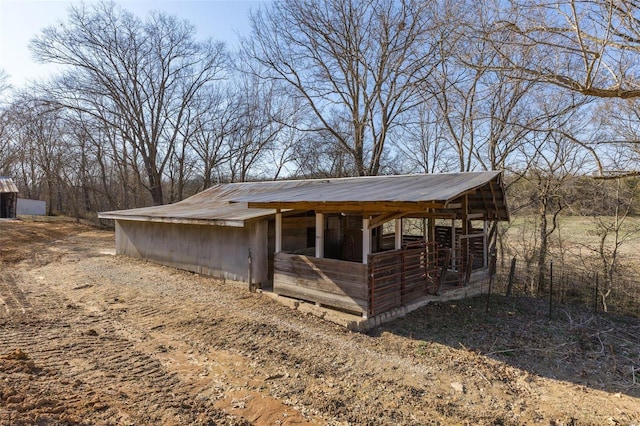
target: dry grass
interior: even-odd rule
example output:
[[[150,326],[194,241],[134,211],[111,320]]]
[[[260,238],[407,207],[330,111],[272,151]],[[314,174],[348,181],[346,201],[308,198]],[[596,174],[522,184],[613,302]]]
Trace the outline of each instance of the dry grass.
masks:
[[[601,260],[598,254],[602,225],[610,226],[615,222],[615,217],[606,217],[562,216],[559,221],[559,225],[550,238],[550,254],[549,258],[559,262],[563,262],[566,266],[578,268],[590,268],[599,267]],[[533,216],[514,217],[510,223],[500,225],[506,228],[505,241],[509,256],[524,253],[531,255],[539,245],[539,237],[536,230],[537,218]],[[618,252],[620,264],[626,269],[636,271],[640,270],[640,263],[636,255],[640,250],[640,218],[633,217],[625,220],[620,230]],[[606,241],[605,249],[607,253],[611,253],[616,243],[611,232]]]

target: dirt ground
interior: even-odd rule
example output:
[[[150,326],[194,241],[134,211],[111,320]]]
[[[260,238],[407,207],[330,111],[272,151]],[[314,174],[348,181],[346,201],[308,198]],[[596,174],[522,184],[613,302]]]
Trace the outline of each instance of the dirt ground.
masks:
[[[44,222],[0,220],[0,424],[5,425],[156,425],[218,424],[223,425],[513,425],[640,425],[640,320],[597,315],[575,308],[555,307],[550,318],[545,302],[493,297],[486,310],[486,297],[428,306],[367,334],[348,332],[338,326],[284,307],[263,294],[248,292],[243,286],[114,255],[114,232],[63,221]]]

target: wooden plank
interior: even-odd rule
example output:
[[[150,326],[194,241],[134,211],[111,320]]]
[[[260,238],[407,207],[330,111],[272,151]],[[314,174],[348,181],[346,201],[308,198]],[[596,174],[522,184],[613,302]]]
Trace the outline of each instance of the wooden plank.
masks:
[[[288,263],[284,264],[276,261],[274,269],[283,273],[308,277],[329,279],[333,281],[350,282],[360,282],[366,277],[366,273],[358,273],[354,271],[342,273],[337,273],[328,269],[315,270],[305,265],[297,263]]]
[[[360,299],[351,297],[325,293],[321,291],[303,287],[286,282],[282,282],[274,281],[274,292],[277,294],[318,303],[328,306],[360,313],[366,313],[368,304],[367,299]]]
[[[359,277],[366,276],[368,269],[365,265],[355,262],[342,261],[333,259],[321,259],[303,255],[286,255],[294,257],[285,257],[278,253],[275,257],[274,262],[277,269],[290,272],[299,272],[305,270],[309,270],[313,271],[317,274],[323,274],[338,277],[345,277],[345,279],[355,279]]]
[[[296,272],[284,271],[276,269],[276,271],[283,276],[287,276],[302,280],[313,282],[325,283],[328,289],[336,287],[343,289],[353,289],[357,292],[360,287],[365,287],[366,280],[366,276],[362,275],[353,279],[348,279],[344,280],[339,278],[332,277],[325,275],[320,275],[313,273],[306,273],[307,271]]]
[[[327,293],[324,298],[334,295],[367,299],[367,269],[365,265],[331,259],[322,259],[298,255],[294,255],[283,253],[277,253],[275,261],[274,287],[278,283],[285,285],[296,286],[319,292]]]
[[[366,299],[367,295],[367,288],[365,282],[360,285],[352,283],[338,283],[325,280],[320,280],[313,278],[287,274],[276,271],[274,274],[274,286],[282,284],[287,284],[302,288],[306,288],[328,294]]]

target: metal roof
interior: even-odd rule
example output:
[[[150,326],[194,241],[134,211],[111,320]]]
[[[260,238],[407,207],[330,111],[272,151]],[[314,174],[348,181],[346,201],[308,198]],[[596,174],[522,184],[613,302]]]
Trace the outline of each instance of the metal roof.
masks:
[[[0,193],[18,193],[19,191],[17,187],[11,178],[2,176],[0,176]]]
[[[173,204],[125,210],[105,212],[98,213],[100,218],[142,221],[199,224],[243,227],[245,221],[247,221],[275,214],[276,209],[249,208],[246,203],[231,203],[232,199],[271,190],[276,190],[299,185],[302,181],[271,181],[265,182],[218,184],[182,201]]]
[[[465,195],[469,195],[469,211],[490,211],[489,217],[501,220],[509,220],[500,172],[469,172],[462,173],[402,175],[303,180],[294,180],[219,184],[180,202],[169,205],[99,213],[99,218],[112,219],[235,226],[244,226],[244,222],[275,214],[277,209],[295,208],[296,203],[317,204],[324,208],[330,208],[332,203],[338,207],[350,203],[357,207],[358,203],[389,203],[393,206],[405,207],[411,203],[437,203],[441,208]]]
[[[294,203],[299,202],[324,203],[398,202],[402,203],[419,202],[433,202],[446,203],[454,200],[464,193],[482,186],[499,176],[500,172],[463,172],[457,173],[397,175],[307,180],[304,184],[291,188],[274,189],[260,193],[233,197],[233,201],[255,203]]]

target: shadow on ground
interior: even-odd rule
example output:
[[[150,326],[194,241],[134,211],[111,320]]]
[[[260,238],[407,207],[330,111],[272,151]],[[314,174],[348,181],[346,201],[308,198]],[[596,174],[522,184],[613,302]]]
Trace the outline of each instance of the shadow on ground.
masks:
[[[419,359],[433,355],[440,345],[488,357],[539,376],[560,380],[608,392],[621,393],[640,398],[640,319],[592,312],[582,307],[572,306],[555,306],[549,316],[549,306],[543,300],[519,297],[509,298],[492,295],[487,306],[487,295],[464,300],[430,304],[404,317],[372,330],[369,334],[375,336],[390,333],[411,339],[415,342],[414,355]]]

